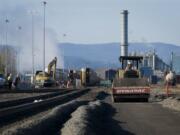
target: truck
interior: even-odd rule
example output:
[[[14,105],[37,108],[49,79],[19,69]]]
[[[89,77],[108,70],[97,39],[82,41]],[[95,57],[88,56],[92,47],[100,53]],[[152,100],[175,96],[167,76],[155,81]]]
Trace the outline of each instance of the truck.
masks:
[[[139,64],[142,61],[143,57],[139,56],[120,56],[119,61],[120,59],[121,65],[122,63],[121,69],[119,69],[115,78],[113,81],[112,88],[112,93],[111,91],[112,97],[112,101],[115,102],[116,102],[122,99],[141,99],[147,103],[150,96],[150,85],[147,78],[143,78],[141,75],[139,68]],[[132,65],[132,69],[126,69],[127,66],[129,61],[130,61]]]

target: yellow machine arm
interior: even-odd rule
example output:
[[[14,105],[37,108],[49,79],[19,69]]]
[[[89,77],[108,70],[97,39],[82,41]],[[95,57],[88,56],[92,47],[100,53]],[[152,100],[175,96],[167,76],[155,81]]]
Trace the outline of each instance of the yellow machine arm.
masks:
[[[51,71],[53,71],[53,74],[52,75],[55,80],[56,71],[57,57],[55,57],[48,65],[48,74],[51,75]]]

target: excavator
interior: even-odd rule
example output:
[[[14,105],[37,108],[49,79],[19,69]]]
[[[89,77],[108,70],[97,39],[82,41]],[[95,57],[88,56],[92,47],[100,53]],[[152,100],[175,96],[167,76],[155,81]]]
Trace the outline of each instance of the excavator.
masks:
[[[35,78],[35,87],[37,88],[41,87],[39,88],[44,87],[51,87],[56,85],[56,79],[55,81],[56,77],[56,69],[57,61],[57,57],[55,57],[48,65],[48,67],[47,72],[41,71],[36,71]]]
[[[150,94],[150,86],[148,81],[147,78],[142,78],[140,72],[139,68],[139,64],[142,61],[143,57],[139,56],[120,56],[120,58],[119,59],[122,64],[121,69],[119,69],[119,70],[114,80],[113,79],[112,90],[112,100],[113,102],[117,102],[123,99],[140,99],[143,101],[148,102],[148,101]]]

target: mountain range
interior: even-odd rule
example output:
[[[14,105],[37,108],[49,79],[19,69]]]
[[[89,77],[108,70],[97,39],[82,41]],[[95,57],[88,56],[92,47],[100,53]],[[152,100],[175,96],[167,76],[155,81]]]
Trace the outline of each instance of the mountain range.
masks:
[[[92,44],[85,44],[65,43],[59,43],[58,46],[59,51],[63,52],[64,56],[64,64],[65,68],[80,68],[84,67],[99,68],[116,68],[120,66],[118,59],[120,55],[120,43],[112,43]],[[165,62],[168,64],[170,63],[171,52],[178,54],[180,53],[180,46],[172,44],[162,43],[129,43],[129,44],[128,48],[130,53],[147,54],[148,52],[152,52],[155,51],[158,56]]]

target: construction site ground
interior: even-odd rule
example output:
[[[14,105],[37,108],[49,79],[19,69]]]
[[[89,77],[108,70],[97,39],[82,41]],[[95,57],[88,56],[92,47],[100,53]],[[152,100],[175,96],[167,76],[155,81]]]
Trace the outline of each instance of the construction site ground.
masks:
[[[26,98],[31,97],[42,95],[45,95],[51,92],[47,92],[45,93],[1,93],[0,96],[0,102],[5,101],[13,100],[18,99]]]
[[[165,91],[163,86],[153,86],[152,88],[151,97],[149,102],[139,102],[135,101],[127,102],[113,103],[111,100],[110,88],[100,87],[96,87],[92,88],[89,92],[75,100],[74,100],[63,105],[60,105],[55,108],[43,112],[31,117],[4,127],[0,129],[0,134],[6,135],[16,134],[20,135],[29,134],[47,135],[51,134],[58,135],[56,134],[69,135],[109,135],[161,135],[159,134],[168,135],[179,135],[180,131],[180,110],[177,109],[180,104],[179,98],[180,90],[179,86],[172,89],[173,96],[167,97],[165,95]],[[172,102],[176,102],[176,105],[172,105]]]

